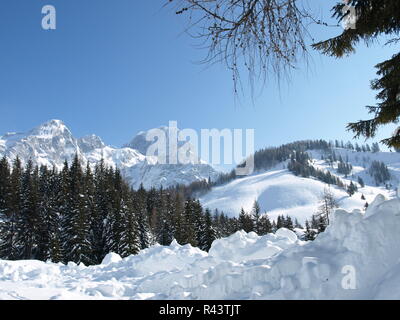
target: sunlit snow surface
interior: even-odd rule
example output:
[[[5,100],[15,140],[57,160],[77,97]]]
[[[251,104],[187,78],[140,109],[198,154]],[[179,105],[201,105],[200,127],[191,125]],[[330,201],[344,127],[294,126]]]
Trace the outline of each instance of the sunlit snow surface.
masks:
[[[277,233],[260,237],[253,233],[239,232],[228,238],[215,241],[209,254],[189,245],[181,246],[175,242],[168,247],[154,246],[137,255],[121,259],[117,254],[109,254],[101,265],[88,267],[71,263],[67,265],[30,261],[0,261],[0,298],[5,299],[351,299],[400,299],[400,199],[386,200],[380,195],[370,206],[366,213],[337,210],[332,218],[332,224],[313,242],[299,241],[294,233],[286,229],[280,229]],[[343,287],[349,266],[354,270],[354,288]]]
[[[213,210],[217,209],[232,217],[238,216],[242,207],[248,212],[252,209],[255,199],[259,202],[262,212],[267,212],[271,218],[276,219],[278,215],[288,215],[297,219],[302,223],[316,213],[319,205],[321,196],[327,185],[313,178],[304,178],[295,176],[287,169],[287,163],[281,163],[266,172],[261,172],[245,177],[240,178],[221,186],[216,187],[200,198],[202,205]],[[338,157],[342,156],[343,160],[352,164],[353,168],[352,175],[345,177],[337,172],[336,164],[333,168],[325,161],[321,159],[321,151],[309,151],[313,161],[313,166],[324,171],[330,171],[333,175],[338,177],[347,185],[352,181],[356,183],[359,176],[365,181],[365,187],[358,190],[353,196],[349,197],[346,190],[331,185],[330,189],[342,209],[351,210],[363,207],[366,202],[371,203],[378,194],[382,194],[388,197],[394,196],[394,188],[400,183],[400,153],[392,152],[381,152],[377,153],[365,152],[357,152],[349,150],[336,148],[334,151]],[[390,182],[392,189],[387,191],[382,185],[378,187],[367,172],[373,160],[382,161],[387,165],[392,178]],[[361,199],[363,194],[366,200]]]

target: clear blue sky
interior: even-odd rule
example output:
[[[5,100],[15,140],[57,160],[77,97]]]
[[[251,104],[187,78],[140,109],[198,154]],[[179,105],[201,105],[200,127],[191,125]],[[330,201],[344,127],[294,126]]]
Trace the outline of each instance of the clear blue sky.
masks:
[[[0,0],[0,111],[0,134],[10,131],[25,131],[49,119],[62,119],[77,137],[96,132],[106,143],[119,146],[127,142],[139,131],[167,124],[169,120],[177,120],[180,128],[255,128],[256,147],[276,145],[294,140],[313,138],[336,139],[349,139],[352,135],[344,130],[347,122],[368,117],[363,106],[375,103],[375,93],[369,89],[369,81],[375,77],[374,65],[393,54],[395,49],[377,44],[367,49],[361,45],[355,55],[340,61],[313,53],[310,68],[304,67],[295,72],[290,83],[285,83],[279,91],[273,84],[253,102],[245,97],[241,104],[235,106],[230,75],[221,65],[205,68],[195,63],[207,53],[196,48],[194,40],[182,33],[186,20],[174,14],[172,8],[162,8],[164,0],[139,1],[125,0]],[[57,10],[57,31],[44,31],[41,27],[41,7],[47,4],[53,4]],[[341,28],[316,28],[314,35],[316,39],[323,39],[340,32]],[[337,1],[324,1],[322,10],[328,18],[328,8]],[[379,138],[385,137],[393,128],[383,130]]]

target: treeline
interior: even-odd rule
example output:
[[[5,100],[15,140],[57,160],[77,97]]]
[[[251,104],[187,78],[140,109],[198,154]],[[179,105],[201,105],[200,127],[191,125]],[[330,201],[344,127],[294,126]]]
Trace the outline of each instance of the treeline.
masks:
[[[84,169],[76,156],[72,164],[65,163],[63,168],[59,173],[55,168],[50,169],[45,166],[37,168],[30,161],[23,169],[18,157],[11,166],[4,157],[0,162],[0,259],[18,260],[27,259],[48,260],[65,263],[71,261],[87,265],[100,263],[108,252],[115,252],[124,257],[137,252],[157,242],[167,245],[175,238],[180,244],[191,243],[207,251],[220,230],[219,219],[211,217],[210,212],[203,210],[198,200],[186,199],[180,192],[173,190],[146,190],[142,187],[135,191],[123,179],[118,169],[107,168],[102,161],[93,170],[88,166]]]
[[[298,141],[277,147],[262,149],[254,153],[255,169],[258,170],[269,170],[281,162],[291,159],[294,155],[306,153],[306,151],[317,150],[324,151],[324,153],[328,153],[334,157],[333,161],[345,162],[339,157],[337,160],[333,148],[340,148],[357,151],[358,152],[379,152],[380,148],[378,143],[373,143],[371,148],[368,144],[364,145],[360,145],[356,142],[354,145],[350,142],[344,143],[343,141],[335,140],[335,142],[322,140],[305,140],[301,141]]]
[[[182,188],[158,189],[146,190],[142,187],[135,191],[123,179],[119,170],[108,167],[101,160],[92,170],[89,165],[84,168],[76,155],[71,166],[66,161],[62,170],[50,169],[45,166],[37,167],[30,160],[24,168],[17,157],[10,166],[5,157],[0,162],[0,259],[16,260],[29,259],[66,263],[70,261],[87,265],[100,263],[107,253],[114,252],[124,257],[134,254],[156,243],[167,246],[175,239],[181,244],[189,243],[207,251],[215,239],[228,236],[242,229],[248,232],[253,231],[261,235],[275,231],[281,227],[293,228],[302,226],[296,221],[292,221],[290,217],[279,217],[277,223],[269,220],[267,215],[260,216],[260,208],[256,202],[251,213],[242,212],[238,218],[230,218],[217,210],[213,213],[203,209],[199,201],[186,196]]]
[[[93,172],[89,166],[84,170],[76,156],[70,167],[66,162],[61,172],[45,167],[34,167],[30,160],[23,169],[19,158],[15,159],[11,169],[5,157],[0,161],[0,258],[13,260],[24,259],[50,260],[54,262],[66,262],[71,261],[88,265],[100,262],[107,252],[113,251],[125,256],[136,252],[150,243],[150,234],[145,209],[145,204],[141,195],[142,190],[135,193],[123,180],[119,171],[108,168],[101,162]]]
[[[311,158],[307,152],[298,152],[292,154],[290,160],[288,164],[288,170],[295,174],[296,176],[300,176],[306,178],[313,177],[327,184],[332,185],[336,185],[342,188],[345,188],[345,185],[340,178],[334,176],[328,171],[323,171],[316,168],[311,164]]]
[[[288,165],[288,170],[295,174],[296,176],[300,176],[306,178],[313,177],[320,181],[325,183],[329,185],[335,185],[343,189],[351,196],[359,190],[357,184],[352,181],[347,185],[339,178],[333,175],[328,171],[320,170],[316,168],[311,164],[311,160],[312,160],[307,152],[297,152],[292,155]],[[338,166],[338,173],[342,173],[346,176],[352,172],[352,168],[351,164],[343,161],[341,157],[339,157]],[[361,187],[364,187],[364,182],[360,177],[358,181]]]
[[[252,208],[251,212],[247,212],[242,208],[240,213],[238,219],[234,218],[231,220],[238,225],[237,230],[243,230],[247,232],[255,232],[259,235],[265,235],[269,233],[273,233],[282,228],[286,228],[293,231],[296,228],[302,229],[303,228],[296,218],[294,221],[290,216],[279,215],[276,221],[271,221],[267,213],[261,214],[260,207],[257,201],[255,201]]]
[[[279,147],[261,149],[254,154],[255,170],[268,170],[280,163],[290,159],[297,154],[302,154],[309,150],[323,150],[327,151],[331,148],[331,144],[329,142],[322,140],[306,140],[304,141],[299,141],[283,145]]]
[[[289,161],[288,169],[296,175],[306,177],[313,177],[323,182],[345,188],[347,188],[342,181],[331,174],[314,168],[309,162],[311,159],[307,152],[311,150],[319,150],[323,151],[322,158],[326,160],[332,164],[338,161],[338,173],[343,174],[347,177],[352,172],[352,166],[347,161],[343,161],[340,154],[338,158],[334,152],[334,148],[341,148],[361,152],[371,152],[375,153],[380,151],[379,143],[373,143],[371,148],[368,143],[364,145],[354,144],[350,142],[345,143],[339,140],[331,141],[326,141],[322,140],[306,140],[285,144],[278,147],[270,147],[259,150],[254,153],[254,168],[255,172],[268,170],[282,162]],[[212,181],[210,179],[193,183],[188,186],[178,186],[186,195],[198,197],[210,191],[213,187],[225,184],[239,178],[235,173],[235,169],[227,173],[220,174],[216,180]],[[242,163],[237,167],[243,167],[246,163]]]
[[[385,183],[391,179],[391,176],[389,171],[387,167],[383,162],[377,161],[373,161],[368,171],[368,172],[374,180],[376,184],[377,185],[381,185],[379,184]]]
[[[353,168],[351,164],[350,164],[348,160],[348,156],[346,156],[346,161],[344,161],[341,155],[337,156],[335,152],[336,151],[331,150],[328,155],[321,155],[321,160],[325,160],[333,169],[335,163],[336,165],[337,163],[337,173],[342,174],[347,178],[348,175],[352,172]]]
[[[371,147],[367,144],[360,145],[357,143],[354,144],[349,141],[346,143],[342,142],[344,141],[335,140],[334,145],[331,141],[330,143],[330,147],[341,148],[355,151],[360,152],[374,152],[372,153],[380,152],[380,148],[378,143],[376,142],[372,143]]]

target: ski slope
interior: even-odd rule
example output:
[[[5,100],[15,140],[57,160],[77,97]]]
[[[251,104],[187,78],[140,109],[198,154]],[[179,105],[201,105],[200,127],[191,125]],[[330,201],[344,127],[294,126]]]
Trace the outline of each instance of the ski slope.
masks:
[[[216,299],[400,299],[400,199],[385,200],[380,194],[366,212],[338,210],[332,215],[331,225],[312,242],[299,241],[294,233],[286,229],[279,229],[276,233],[260,237],[253,233],[238,232],[230,237],[214,241],[209,254],[189,245],[181,246],[175,242],[167,247],[157,245],[124,259],[113,253],[108,254],[101,265],[87,267],[71,263],[67,265],[32,261],[0,261],[0,299]]]
[[[313,178],[304,178],[296,176],[286,169],[287,163],[281,163],[271,170],[256,173],[250,176],[239,178],[221,186],[214,187],[211,191],[200,198],[202,205],[213,210],[217,209],[232,217],[238,216],[242,207],[245,211],[250,212],[255,200],[259,202],[262,212],[267,212],[272,219],[276,219],[279,214],[287,215],[298,219],[301,223],[308,219],[317,211],[322,193],[327,186],[326,184]],[[340,177],[347,185],[352,181],[356,183],[359,175],[364,181],[366,187],[360,188],[351,198],[344,189],[334,186],[329,187],[340,207],[347,210],[362,209],[366,202],[371,203],[379,193],[389,198],[394,196],[396,187],[400,180],[400,153],[382,152],[376,153],[366,152],[362,153],[343,149],[334,149],[336,153],[349,161],[353,166],[353,173],[347,178],[337,173],[336,167],[331,167],[325,160],[321,160],[322,151],[310,151],[313,161],[313,166],[321,170],[329,171],[334,175]],[[367,172],[370,164],[375,160],[383,161],[387,165],[392,177],[391,183],[393,187],[389,190],[382,186],[376,186],[373,180]],[[363,194],[366,200],[361,199]]]

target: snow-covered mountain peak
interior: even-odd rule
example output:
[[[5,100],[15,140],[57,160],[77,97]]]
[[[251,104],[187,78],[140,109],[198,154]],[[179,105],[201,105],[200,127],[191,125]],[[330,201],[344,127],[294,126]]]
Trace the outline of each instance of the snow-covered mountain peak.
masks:
[[[179,152],[184,151],[185,158],[190,160],[190,164],[207,164],[198,157],[198,152],[188,138],[184,136],[183,131],[178,128],[163,126],[146,131],[141,131],[132,139],[130,143],[126,144],[125,147],[133,148],[145,155],[157,156],[160,163],[171,164],[181,163],[177,156],[171,159],[171,154],[177,155]],[[149,151],[153,151],[150,147],[155,144],[159,145],[164,147],[158,148],[157,149],[154,154],[149,154]]]
[[[30,136],[35,136],[39,138],[46,139],[52,139],[57,136],[62,136],[70,138],[72,137],[72,134],[68,127],[60,120],[53,119],[40,125],[32,130],[27,134]]]
[[[123,148],[114,148],[106,145],[101,138],[93,134],[79,138],[75,138],[69,128],[60,120],[50,120],[25,133],[10,133],[0,136],[0,157],[5,156],[11,161],[18,156],[25,165],[30,158],[36,164],[61,169],[65,161],[71,162],[76,153],[84,164],[88,163],[95,165],[102,158],[107,166],[118,167],[135,189],[143,184],[145,188],[173,186],[177,184],[188,184],[195,181],[218,177],[218,172],[208,165],[195,163],[171,165],[161,164],[156,156],[146,156],[146,149],[154,142],[146,140],[147,131],[143,131],[137,135],[132,143]],[[159,128],[164,132],[168,132],[168,126]]]
[[[15,159],[18,155],[24,165],[30,159],[39,165],[48,165],[46,166],[61,168],[64,161],[71,161],[75,153],[81,156],[81,152],[78,146],[77,141],[73,136],[71,132],[61,120],[50,120],[25,133],[7,134],[0,138],[0,154],[5,156],[11,160]]]
[[[161,127],[151,129],[146,131],[142,131],[138,132],[132,140],[124,146],[132,148],[137,150],[143,154],[146,154],[149,148],[153,143],[157,142],[160,134],[164,135],[167,148],[170,144],[170,131],[168,126],[159,126]],[[181,142],[177,143],[178,147],[182,146],[185,142],[179,141]],[[177,127],[175,130],[177,136],[179,134],[180,130]]]
[[[148,147],[153,143],[151,142],[146,140],[146,138],[148,131],[139,131],[135,136],[130,142],[124,145],[124,147],[126,147],[134,149],[139,151],[140,153],[145,154],[146,154]]]
[[[106,146],[102,140],[101,138],[96,135],[92,134],[93,135],[88,135],[78,139],[78,143],[83,152],[90,152],[96,149],[100,149],[105,147]]]

